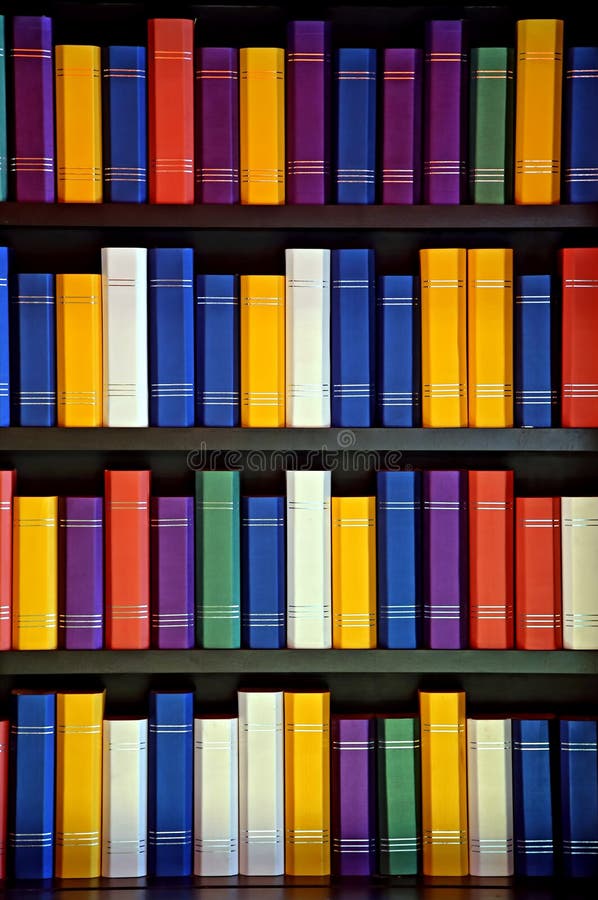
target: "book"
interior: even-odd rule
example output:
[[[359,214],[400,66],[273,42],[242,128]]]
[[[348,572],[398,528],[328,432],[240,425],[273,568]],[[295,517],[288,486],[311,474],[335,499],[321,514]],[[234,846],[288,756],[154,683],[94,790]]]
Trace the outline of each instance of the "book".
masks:
[[[220,717],[216,718],[196,718],[194,722],[194,865],[193,870],[195,875],[216,876],[237,875],[239,870],[238,755],[238,718]]]
[[[238,471],[196,471],[195,476],[195,591],[196,639],[198,646],[205,648],[239,648],[241,633],[240,525],[240,477]]]
[[[242,638],[242,646],[254,649],[276,649],[286,647],[286,571],[285,498],[281,496],[243,496],[241,500],[241,510]]]
[[[238,277],[234,275],[198,275],[196,282],[195,344],[196,348],[195,376],[196,380],[196,425],[208,427],[237,427],[240,419],[239,370],[239,298]]]
[[[8,765],[9,759],[9,719],[4,719],[0,721],[0,878],[5,880],[6,876],[7,850],[8,842],[7,838],[8,812],[8,775],[9,769]]]
[[[198,203],[238,204],[240,197],[239,170],[239,73],[238,50],[234,48],[210,47],[199,47],[196,52],[195,88],[195,198]]]
[[[416,875],[421,869],[421,777],[419,720],[414,717],[396,717],[383,715],[376,718],[377,804],[377,814],[379,853],[379,872],[383,875]]]
[[[148,720],[143,718],[135,719],[109,719],[103,720],[102,845],[101,870],[102,876],[110,878],[132,878],[145,877],[147,870],[147,785],[148,763]]]
[[[339,48],[336,57],[336,185],[335,198],[337,203],[373,204],[376,197],[376,124],[377,54],[375,49],[357,48]]]
[[[19,202],[55,202],[54,76],[52,19],[47,16],[17,16],[12,19],[12,46],[10,53],[12,64],[13,119],[12,124],[14,153],[11,157],[11,170],[14,180],[14,197]]]
[[[421,419],[421,332],[419,286],[418,279],[412,276],[390,276],[379,276],[376,309],[376,417],[381,427],[418,427]]]
[[[376,617],[376,497],[332,497],[332,557],[333,647],[344,649],[367,649],[376,647],[377,624]]]
[[[562,396],[562,418],[561,423],[563,427],[598,427],[598,359],[595,352],[593,336],[598,328],[598,248],[567,248],[560,251],[560,260],[562,279]]]
[[[514,339],[514,372],[515,388],[514,423],[516,427],[551,427],[556,417],[557,395],[555,373],[555,355],[553,349],[556,325],[554,288],[551,275],[521,275],[516,280]]]
[[[514,85],[514,53],[510,47],[479,47],[471,49],[469,127],[469,191],[472,202],[479,204],[491,203],[504,204],[512,202],[513,178]]]
[[[57,44],[55,48],[56,138],[57,200],[61,202],[78,202],[101,203],[103,198],[102,137],[101,54],[99,46],[67,45]]]
[[[101,649],[103,645],[104,591],[103,501],[101,497],[61,497],[59,501],[59,601],[58,632],[60,646],[65,649],[92,650]]]
[[[515,204],[556,204],[560,199],[561,161],[561,123],[563,48],[563,20],[547,19],[524,19],[517,22],[516,118],[515,129]]]
[[[375,395],[375,290],[374,251],[365,249],[332,250],[331,259],[331,398],[331,422],[334,427],[370,427],[373,423]]]
[[[104,178],[107,201],[145,203],[148,196],[147,123],[147,59],[146,48],[142,46],[108,46],[105,51],[103,71],[104,103]]]
[[[268,47],[240,48],[240,166],[241,174],[240,197],[242,204],[272,204],[277,205],[285,203],[285,53],[283,49]]]
[[[51,650],[57,648],[58,584],[58,550],[57,497],[13,497],[12,641],[14,650]]]
[[[148,875],[155,877],[188,876],[192,874],[193,763],[193,692],[161,692],[151,691],[150,696],[150,710],[148,736]]]
[[[466,282],[467,251],[463,249],[422,249],[420,253],[421,283],[421,330],[422,352],[421,366],[422,388],[422,423],[424,427],[460,427],[468,425],[467,372],[467,315]]]
[[[239,734],[239,871],[241,875],[284,875],[284,778],[283,691],[252,691],[240,690],[238,694]]]
[[[330,846],[330,692],[284,692],[285,734],[284,738],[285,792],[285,874],[292,876],[329,876],[331,869]]]
[[[517,649],[540,650],[559,649],[562,645],[561,581],[561,500],[557,497],[528,498],[518,497],[515,502],[515,542],[516,600],[515,641]]]
[[[113,248],[101,250],[102,280],[103,347],[103,425],[114,427],[148,427],[148,359],[147,288],[147,250],[143,248]]]
[[[149,559],[150,537],[150,471],[127,471],[105,470],[105,640],[107,649],[150,649],[150,568]]]
[[[194,502],[192,497],[151,497],[150,505],[151,645],[159,649],[188,649],[193,647],[195,642],[194,549]]]
[[[11,650],[12,611],[13,593],[13,501],[16,484],[16,470],[0,470],[0,650]]]
[[[5,201],[8,197],[8,172],[7,119],[6,94],[6,65],[5,60],[7,53],[5,34],[5,18],[2,14],[0,17],[0,48],[1,52],[0,59],[0,201]]]
[[[285,281],[283,276],[271,275],[242,275],[240,281],[241,304],[240,315],[240,370],[241,392],[241,426],[246,427],[285,427]]]
[[[514,825],[515,849],[515,876],[553,876],[555,868],[555,845],[553,827],[553,804],[551,787],[553,778],[551,756],[550,719],[539,717],[514,717],[512,721]]]
[[[287,644],[290,649],[329,649],[332,645],[331,612],[332,581],[331,566],[331,473],[327,471],[286,471],[287,576]]]
[[[595,148],[598,138],[595,120],[591,113],[598,102],[598,47],[570,47],[567,53],[563,88],[565,96],[564,107],[566,118],[564,156],[564,201],[568,203],[596,202],[598,198],[598,159]]]
[[[149,197],[151,203],[190,204],[194,202],[194,78],[193,63],[194,23],[192,19],[154,18],[148,20],[148,79]]]
[[[56,326],[54,276],[49,274],[16,274],[14,282],[14,290],[10,304],[10,354],[11,424],[23,426],[54,426],[56,422]]]
[[[423,844],[423,874],[435,876],[462,876],[468,874],[467,766],[465,692],[420,691],[419,696],[421,740],[422,818]]]
[[[9,299],[8,278],[9,251],[7,247],[0,247],[0,427],[10,426],[10,410],[11,404],[10,381],[10,338],[9,311],[10,303]]]
[[[327,204],[330,200],[331,170],[330,112],[331,108],[331,44],[330,23],[323,21],[302,20],[289,22],[287,30],[286,75],[286,157],[287,161],[286,178],[287,203]]]
[[[595,720],[566,718],[559,720],[560,781],[560,796],[563,874],[567,878],[583,877],[595,878],[598,874],[598,724]]]
[[[286,368],[286,427],[329,427],[331,422],[330,401],[330,249],[286,249],[285,254],[286,272],[285,299],[286,321],[285,356]]]
[[[376,861],[376,842],[375,723],[371,716],[343,716],[333,715],[332,720],[331,786],[332,852],[332,870],[334,875],[347,877],[372,875],[375,871]]]
[[[486,877],[512,876],[514,872],[512,756],[512,732],[510,719],[495,719],[467,718],[467,746],[469,849],[469,871],[471,875]]]
[[[422,177],[421,168],[423,55],[420,49],[388,49],[383,50],[382,123],[381,198],[383,204],[419,204],[421,200]]]
[[[150,396],[149,400],[150,426],[178,427],[194,425],[195,379],[194,374],[195,356],[194,339],[193,248],[158,248],[148,250],[148,320],[149,376]]]
[[[598,605],[595,588],[598,565],[598,536],[593,530],[598,524],[598,497],[561,497],[562,596],[563,648],[579,650],[598,649]]]
[[[57,425],[70,427],[101,427],[103,415],[102,384],[102,303],[101,276],[96,274],[57,274],[56,279],[56,349],[57,389]]]

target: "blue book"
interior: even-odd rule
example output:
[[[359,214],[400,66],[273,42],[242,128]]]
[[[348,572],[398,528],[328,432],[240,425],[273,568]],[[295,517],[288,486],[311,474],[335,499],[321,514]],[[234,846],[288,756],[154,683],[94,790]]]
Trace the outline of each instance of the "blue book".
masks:
[[[56,344],[54,275],[48,274],[16,274],[14,291],[11,301],[10,321],[11,337],[10,355],[11,363],[11,419],[14,426],[56,426]]]
[[[0,426],[8,426],[10,422],[10,341],[9,318],[8,273],[9,252],[7,247],[0,247]]]
[[[563,719],[559,721],[560,739],[561,818],[562,832],[563,872],[565,877],[598,877],[598,722],[594,720],[571,720]]]
[[[575,203],[598,202],[598,47],[569,47],[564,83],[565,136],[565,191],[564,202]]]
[[[377,546],[378,636],[378,646],[385,649],[420,647],[422,579],[421,552],[421,473],[416,471],[379,471],[377,475],[377,509],[376,524]]]
[[[194,252],[192,248],[161,248],[148,250],[148,279],[149,283],[148,314],[150,399],[150,426],[194,426],[194,403],[195,385],[193,285]]]
[[[150,692],[148,756],[148,875],[158,877],[192,875],[193,754],[193,694],[189,692]]]
[[[54,693],[39,693],[14,692],[11,731],[10,763],[11,769],[11,804],[9,842],[11,849],[13,877],[17,879],[44,879],[53,877],[55,825],[55,766],[56,706]]]
[[[515,856],[515,875],[520,876],[552,876],[554,872],[555,851],[553,829],[553,809],[551,785],[550,723],[548,719],[516,719],[512,720],[513,758],[513,789]]]
[[[240,413],[239,372],[239,297],[238,278],[234,275],[198,275],[196,293],[196,419],[197,425],[208,427],[235,427],[239,425]]]
[[[6,78],[6,58],[7,52],[5,38],[5,16],[0,14],[0,201],[6,201],[8,198],[8,158],[7,135]]]
[[[286,605],[285,514],[285,498],[278,496],[265,497],[241,497],[242,583],[242,641],[244,646],[253,649],[278,649],[286,646],[285,610]]]
[[[420,308],[418,279],[412,276],[381,276],[378,280],[378,291],[376,315],[377,343],[377,417],[379,425],[386,427],[416,427],[420,424],[421,368]]]
[[[554,298],[552,292],[552,280],[550,275],[522,275],[517,280],[515,307],[515,426],[520,427],[553,427],[557,397],[554,360],[556,351],[553,318]]]
[[[104,80],[104,177],[107,202],[147,202],[147,72],[145,47],[135,46],[108,46],[105,51],[103,72]]]
[[[336,77],[337,105],[337,132],[336,199],[337,203],[360,204],[374,204],[376,195],[376,49],[338,49]]]

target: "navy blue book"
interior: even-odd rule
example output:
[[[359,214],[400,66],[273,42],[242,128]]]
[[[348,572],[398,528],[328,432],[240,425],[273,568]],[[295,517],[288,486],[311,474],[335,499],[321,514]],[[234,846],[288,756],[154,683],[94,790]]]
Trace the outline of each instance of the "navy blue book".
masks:
[[[55,693],[42,693],[38,694],[14,691],[12,701],[10,764],[10,824],[9,839],[12,877],[19,879],[43,879],[52,877],[54,865],[55,768],[56,708]]]
[[[381,276],[378,280],[378,291],[376,315],[377,343],[376,365],[377,415],[378,424],[384,427],[417,427],[420,423],[421,372],[419,279],[412,276]]]
[[[235,427],[239,425],[240,411],[239,376],[239,298],[238,277],[234,275],[198,275],[196,293],[196,420],[198,426],[213,427]]]
[[[565,877],[598,877],[598,723],[594,720],[573,720],[563,719],[559,721],[560,739],[561,818],[562,834],[563,872]]]
[[[555,372],[554,298],[552,294],[552,280],[550,275],[522,275],[517,280],[515,307],[515,427],[551,427],[556,421],[555,413],[557,400]]]
[[[148,250],[148,280],[149,284],[148,311],[150,398],[150,426],[194,426],[194,405],[195,383],[193,285],[193,250],[189,248],[160,248]]]
[[[331,423],[333,427],[370,427],[373,423],[375,392],[374,352],[375,338],[375,296],[374,251],[365,249],[345,249],[331,251],[331,380],[332,384]]]
[[[188,876],[192,873],[193,753],[193,694],[189,692],[150,692],[148,756],[148,875],[157,877]]]
[[[135,46],[108,46],[105,51],[103,72],[104,80],[104,177],[107,202],[147,202],[147,72],[145,47]]]
[[[563,202],[575,203],[598,202],[598,47],[570,47],[568,53],[564,84],[565,135],[565,186]]]
[[[336,76],[337,119],[336,124],[336,199],[337,203],[360,204],[371,204],[375,202],[376,192],[376,72],[377,66],[376,49],[338,49]]]
[[[0,426],[8,426],[10,422],[10,349],[9,312],[8,277],[8,266],[9,252],[7,247],[0,247]]]
[[[15,277],[14,293],[11,299],[10,322],[11,340],[10,349],[11,371],[11,422],[17,426],[56,426],[56,352],[55,299],[54,276],[50,274],[20,274]]]
[[[554,874],[555,853],[553,829],[553,807],[551,785],[550,720],[541,718],[529,719],[513,718],[512,723],[513,757],[513,789],[515,856],[515,875],[520,876],[550,876]]]
[[[285,612],[286,608],[285,511],[285,498],[279,496],[249,497],[241,497],[242,587],[242,646],[254,649],[278,649],[286,646]]]

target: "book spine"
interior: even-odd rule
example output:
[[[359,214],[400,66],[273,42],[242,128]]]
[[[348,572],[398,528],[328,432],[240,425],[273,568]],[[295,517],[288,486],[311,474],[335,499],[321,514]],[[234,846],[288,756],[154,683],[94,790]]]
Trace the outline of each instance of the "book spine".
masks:
[[[98,427],[102,425],[102,311],[101,276],[96,274],[58,274],[56,281],[57,425],[71,427]]]
[[[194,724],[194,873],[199,876],[224,876],[237,875],[239,870],[239,832],[238,809],[239,780],[238,767],[238,718],[196,718]]]
[[[376,647],[377,626],[376,611],[376,497],[332,497],[332,555],[333,647],[343,649],[371,649]]]
[[[13,503],[13,574],[12,645],[15,650],[51,650],[57,648],[58,588],[58,577],[57,573],[58,557],[57,497],[15,497]]]
[[[383,204],[419,204],[421,200],[422,77],[423,71],[422,51],[417,49],[385,49],[383,57],[383,97],[381,198]]]
[[[16,470],[0,470],[0,651],[11,649],[12,608],[13,602],[13,506],[16,481]]]
[[[496,47],[483,47],[471,49],[470,92],[469,170],[470,198],[474,204],[504,204],[512,201],[513,161],[512,157],[514,100],[514,54],[510,48]]]
[[[234,204],[240,201],[239,168],[239,73],[238,50],[234,48],[198,48],[195,77],[196,81],[195,102],[195,198],[198,203]]]
[[[55,52],[57,195],[58,202],[78,202],[101,203],[103,198],[102,167],[101,82],[101,71],[100,46],[56,45]]]
[[[512,757],[511,721],[507,719],[467,719],[467,748],[469,835],[469,870],[471,875],[486,877],[497,877],[512,876],[514,871]]]
[[[271,275],[242,275],[240,281],[241,302],[240,321],[241,346],[240,353],[241,407],[241,425],[245,427],[285,427],[285,280],[283,276]]]
[[[376,307],[376,334],[377,338],[376,369],[376,411],[378,422],[382,427],[418,427],[421,417],[421,334],[419,288],[418,279],[411,276],[379,276],[378,281],[378,293]]]
[[[517,649],[540,650],[559,649],[562,645],[561,581],[561,498],[519,498],[515,502],[516,527],[515,531],[516,593],[515,639]]]
[[[148,719],[106,719],[103,724],[102,789],[102,852],[101,871],[104,878],[132,878],[145,877],[147,872],[147,787],[148,765]]]
[[[515,841],[515,875],[553,877],[555,865],[555,846],[553,830],[552,773],[550,742],[550,723],[548,719],[516,719],[512,720],[513,762],[514,833]]]
[[[59,538],[60,558],[59,635],[60,646],[66,649],[92,650],[101,649],[103,645],[103,602],[104,598],[103,571],[103,500],[97,497],[66,497],[60,499]]]
[[[240,53],[240,157],[241,177],[240,196],[242,204],[285,204],[285,51],[277,48],[241,48]]]
[[[598,557],[598,539],[593,528],[598,522],[598,498],[588,497],[561,497],[562,588],[563,648],[579,650],[598,649],[598,636],[595,632],[598,627],[598,610],[593,573],[594,562]]]
[[[379,870],[381,875],[417,875],[421,868],[421,802],[420,741],[419,720],[415,718],[401,718],[381,717],[376,720],[377,790],[378,839],[379,843]]]
[[[11,299],[10,320],[11,344],[10,349],[11,375],[10,379],[12,399],[11,423],[22,426],[54,426],[56,422],[56,356],[54,276],[49,274],[22,274],[15,277],[15,291]]]
[[[243,497],[241,501],[242,616],[242,645],[254,649],[278,649],[286,646],[285,601],[286,597],[285,534],[285,497]]]
[[[336,87],[336,199],[336,203],[373,204],[376,197],[376,112],[377,54],[375,49],[357,49],[341,48],[337,52]]]
[[[553,349],[555,329],[552,279],[550,275],[521,275],[517,280],[515,303],[515,364],[514,368],[515,392],[514,423],[516,427],[552,427],[556,418],[557,395]]]
[[[5,17],[3,14],[0,18],[0,201],[6,201],[8,198],[8,153],[7,114],[6,67],[6,58],[7,54],[6,39]]]
[[[560,775],[560,795],[563,873],[566,878],[582,877],[595,879],[598,875],[598,725],[595,720],[561,719],[559,723]]]
[[[110,46],[106,48],[103,72],[104,96],[104,176],[106,199],[111,202],[147,203],[147,69],[146,48],[137,46]]]
[[[598,248],[568,248],[561,251],[562,291],[562,427],[598,427],[598,358],[595,351],[593,336],[598,325]]]
[[[564,87],[565,97],[564,108],[566,116],[565,134],[564,189],[565,197],[563,202],[572,203],[598,202],[598,126],[591,112],[598,104],[598,47],[571,47],[568,51]]]
[[[375,762],[375,741],[374,720],[368,716],[347,718],[332,716],[332,744],[331,765],[332,787],[331,809],[332,829],[332,872],[338,876],[370,876],[375,872],[376,859]]]
[[[9,721],[5,719],[0,721],[0,879],[5,879],[7,872],[7,858],[8,836],[7,832],[8,818],[8,792],[9,784],[8,780],[9,766]]]
[[[151,614],[151,646],[161,649],[188,649],[194,647],[195,629],[194,598],[194,521],[192,497],[152,497],[150,503]]]
[[[8,278],[9,264],[9,251],[7,247],[0,247],[0,427],[10,426],[10,409],[11,405],[10,398],[10,343],[9,310],[10,303],[9,298]]]
[[[234,275],[197,275],[197,286],[195,324],[196,346],[196,424],[207,427],[237,427],[240,419],[239,370],[239,300],[238,277]]]

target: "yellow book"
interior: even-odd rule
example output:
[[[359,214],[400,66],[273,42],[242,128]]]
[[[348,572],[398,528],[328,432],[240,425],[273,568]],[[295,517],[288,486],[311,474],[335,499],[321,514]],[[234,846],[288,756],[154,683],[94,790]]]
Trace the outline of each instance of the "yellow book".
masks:
[[[13,648],[17,650],[51,650],[57,648],[57,558],[58,526],[57,513],[58,497],[15,497],[13,513],[13,591],[12,636]]]
[[[66,45],[57,45],[55,49],[56,83],[56,145],[57,167],[57,197],[60,202],[102,202],[102,139],[101,106],[100,48],[96,46]]]
[[[241,425],[245,427],[285,427],[285,276],[269,275],[246,275],[241,277]]]
[[[102,734],[104,703],[104,692],[92,693],[57,693],[57,703],[55,876],[59,878],[95,878],[101,875]]]
[[[241,178],[240,195],[242,204],[285,204],[285,132],[284,101],[285,90],[284,73],[285,68],[284,50],[275,48],[241,48],[240,53],[240,158]]]
[[[101,276],[97,274],[57,274],[56,279],[56,297],[58,426],[97,427],[102,426],[102,329]]]
[[[509,249],[469,249],[467,262],[468,278],[468,372],[469,427],[513,427],[513,251]]]
[[[421,768],[423,855],[423,874],[433,876],[460,876],[468,874],[467,789],[465,692],[433,692],[419,691],[421,733]]]
[[[533,19],[517,21],[516,123],[515,128],[515,202],[519,204],[558,204],[560,199],[561,147],[562,76],[563,56],[563,21],[551,19]]]
[[[367,649],[376,647],[377,626],[376,621],[376,552],[375,497],[333,497],[331,510],[332,518],[332,593],[333,615],[333,647],[345,649]]]
[[[468,425],[467,394],[467,352],[466,249],[427,249],[420,251],[421,283],[422,375],[422,421],[424,427],[459,427]]]
[[[330,875],[330,692],[304,693],[284,692],[285,743],[285,871],[287,875],[300,876]]]

